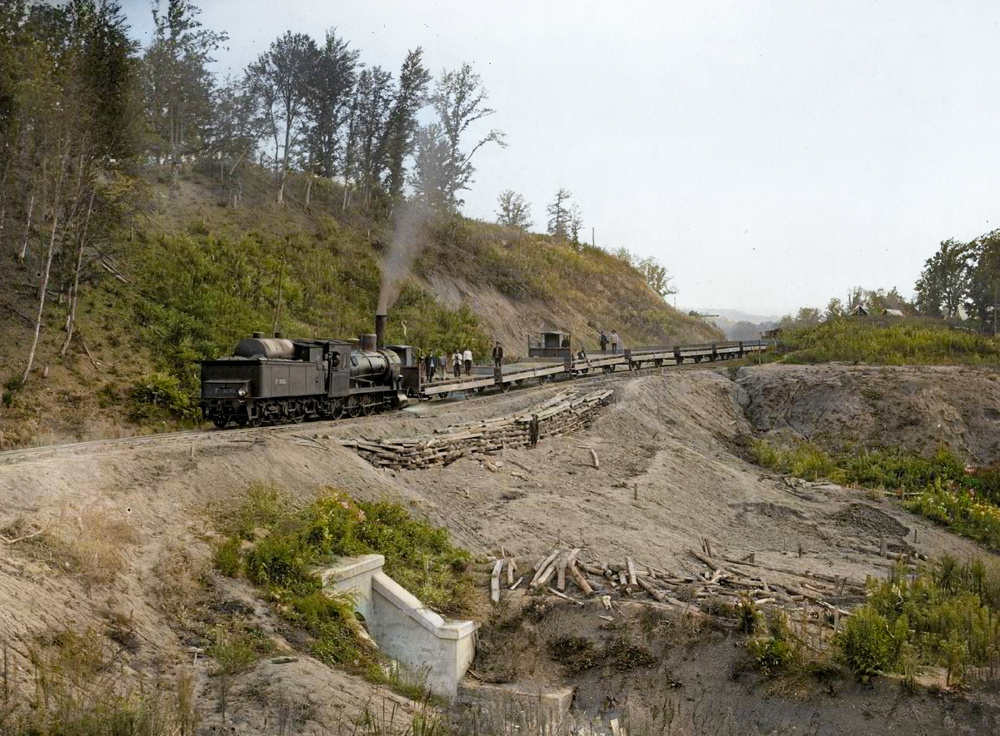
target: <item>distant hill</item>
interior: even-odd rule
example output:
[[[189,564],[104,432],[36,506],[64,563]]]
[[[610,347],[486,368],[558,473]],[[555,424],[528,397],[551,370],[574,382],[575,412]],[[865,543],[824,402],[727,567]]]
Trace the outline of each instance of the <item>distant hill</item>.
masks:
[[[722,331],[728,340],[745,340],[758,339],[761,333],[773,328],[782,317],[776,316],[764,316],[747,313],[740,310],[721,308],[699,308],[701,309],[689,310],[705,315],[719,315],[715,317],[705,317],[704,321],[709,322]]]

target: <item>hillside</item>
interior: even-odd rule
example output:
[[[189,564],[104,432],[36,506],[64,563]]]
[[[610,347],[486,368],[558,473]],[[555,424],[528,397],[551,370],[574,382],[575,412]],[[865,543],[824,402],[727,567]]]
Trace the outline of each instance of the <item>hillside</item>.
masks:
[[[878,365],[994,365],[1000,362],[1000,342],[995,338],[935,318],[844,317],[827,320],[819,325],[794,327],[781,332],[779,339],[783,362],[809,364],[837,361]]]
[[[52,283],[34,372],[22,388],[19,378],[30,342],[36,301],[31,273],[39,271],[41,248],[29,248],[27,260],[0,274],[0,377],[5,383],[0,420],[0,448],[139,432],[196,423],[197,359],[227,354],[237,340],[255,331],[319,337],[351,337],[370,330],[379,292],[382,262],[394,235],[390,227],[343,206],[342,190],[331,183],[291,178],[284,208],[273,204],[273,184],[252,174],[222,184],[204,172],[187,171],[173,184],[162,171],[150,171],[121,196],[133,199],[131,220],[98,248],[82,282],[76,338],[62,356],[69,283]],[[423,220],[410,233],[421,245],[390,314],[388,340],[441,352],[469,346],[480,360],[486,359],[491,339],[501,339],[512,359],[524,354],[528,336],[547,328],[573,332],[574,342],[595,350],[598,329],[617,329],[627,344],[696,342],[722,338],[713,327],[678,313],[650,290],[634,268],[598,248],[551,242],[549,238],[455,217]],[[3,248],[14,249],[17,240],[6,240]],[[13,251],[2,256],[15,262]]]
[[[374,467],[340,442],[350,438],[420,436],[451,425],[526,411],[563,390],[558,385],[427,406],[422,410],[299,427],[219,432],[13,453],[0,463],[0,535],[23,542],[0,545],[0,586],[10,615],[0,618],[0,638],[10,645],[12,703],[29,703],[35,675],[44,674],[55,703],[63,685],[105,666],[118,687],[132,686],[134,708],[143,703],[140,693],[156,693],[162,713],[190,724],[172,733],[315,733],[402,734],[420,708],[337,652],[325,649],[289,617],[287,600],[254,584],[248,569],[226,568],[220,552],[230,518],[247,520],[247,549],[260,549],[276,507],[307,508],[332,483],[360,503],[392,500],[449,534],[450,542],[471,553],[475,599],[486,602],[491,556],[506,550],[527,580],[514,590],[505,584],[500,605],[474,615],[483,625],[473,670],[481,680],[539,691],[573,688],[572,723],[605,734],[613,717],[634,734],[859,734],[903,732],[917,723],[925,734],[994,733],[1000,722],[995,686],[997,578],[994,562],[976,562],[983,599],[962,593],[970,580],[953,563],[984,556],[982,547],[906,510],[893,496],[822,481],[797,481],[749,463],[738,454],[742,436],[765,437],[788,426],[813,439],[828,406],[860,407],[875,388],[886,411],[910,405],[925,425],[943,412],[955,418],[945,441],[990,440],[989,426],[967,400],[992,384],[985,368],[948,367],[931,370],[761,366],[730,371],[703,367],[600,380],[617,394],[590,427],[565,436],[544,437],[536,449],[509,447],[489,463],[467,457],[432,469],[391,471]],[[857,628],[843,622],[866,601],[864,580],[874,587],[892,571],[879,545],[906,556],[953,561],[950,593],[935,588],[929,601],[904,600],[915,636],[900,661],[865,685],[838,656]],[[664,602],[595,574],[605,589],[589,597],[568,584],[566,596],[525,593],[532,564],[555,546],[582,548],[586,560],[620,566],[629,558],[672,590]],[[111,705],[99,678],[62,709],[37,709],[66,719]],[[752,604],[691,554],[707,541],[732,584],[757,585]],[[494,723],[433,733],[510,733]],[[395,714],[395,727],[365,722],[364,711]],[[891,606],[908,588],[870,596],[873,604]],[[890,422],[884,425],[883,441],[913,440]],[[948,628],[959,649],[939,647]],[[596,451],[601,467],[592,467],[588,447]],[[418,559],[418,581],[428,574]]]

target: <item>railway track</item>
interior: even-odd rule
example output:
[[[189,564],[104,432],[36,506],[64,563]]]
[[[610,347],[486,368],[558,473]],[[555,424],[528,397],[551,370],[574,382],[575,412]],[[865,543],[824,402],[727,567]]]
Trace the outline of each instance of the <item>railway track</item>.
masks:
[[[286,424],[253,428],[213,429],[197,429],[113,439],[106,439],[49,445],[0,452],[0,466],[63,455],[68,456],[96,451],[117,450],[186,443],[193,444],[222,439],[238,441],[285,434],[294,436],[307,431],[314,432],[327,428],[345,429],[355,425],[364,426],[370,420],[376,420],[391,414],[381,414],[368,417],[310,422],[306,424]],[[710,370],[722,367],[719,363],[685,363],[680,365],[649,366],[638,371],[625,370],[608,373],[599,372],[575,377],[566,376],[555,381],[518,386],[503,396],[540,391],[553,385],[568,382],[579,385],[615,384],[642,375],[649,375],[656,371],[671,371]],[[498,394],[492,393],[482,394],[436,398],[432,406],[444,408],[458,404],[465,406],[477,406],[495,401]],[[724,363],[725,367],[752,364],[753,356],[741,360]]]

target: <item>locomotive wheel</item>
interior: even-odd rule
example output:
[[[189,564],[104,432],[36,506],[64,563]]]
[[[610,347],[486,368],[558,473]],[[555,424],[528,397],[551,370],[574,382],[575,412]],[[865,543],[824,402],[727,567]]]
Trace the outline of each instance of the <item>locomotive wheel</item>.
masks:
[[[248,419],[245,415],[241,415],[236,417],[236,423],[238,427],[246,427],[248,423]]]
[[[501,391],[502,393],[506,393],[510,391],[512,386],[511,382],[502,382],[501,385]]]
[[[253,428],[260,427],[262,424],[262,420],[260,416],[254,416],[256,417],[249,418],[246,424],[246,426]]]
[[[229,422],[228,418],[219,416],[212,417],[213,424],[219,429],[223,429],[227,426]]]
[[[350,418],[358,418],[361,414],[361,406],[357,404],[347,406],[346,413]]]

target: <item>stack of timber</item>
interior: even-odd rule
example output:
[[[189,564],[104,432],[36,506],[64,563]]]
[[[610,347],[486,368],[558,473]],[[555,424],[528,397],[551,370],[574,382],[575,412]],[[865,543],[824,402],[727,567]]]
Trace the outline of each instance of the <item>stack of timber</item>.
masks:
[[[540,558],[522,575],[518,575],[517,559],[505,555],[494,562],[491,578],[491,599],[499,603],[502,588],[509,590],[523,589],[530,593],[551,595],[582,606],[585,599],[600,597],[606,608],[610,608],[613,600],[647,598],[689,614],[699,615],[718,611],[721,604],[733,610],[740,606],[770,606],[803,611],[803,615],[828,626],[851,614],[842,605],[845,600],[864,601],[865,583],[809,570],[796,570],[756,563],[753,554],[738,560],[730,557],[712,557],[711,545],[704,539],[701,551],[689,550],[692,557],[707,568],[705,572],[676,574],[641,564],[628,555],[618,564],[590,560],[581,549],[556,548]],[[506,585],[501,584],[506,570]]]
[[[614,389],[605,389],[582,395],[575,391],[564,391],[527,412],[477,422],[454,425],[436,431],[433,436],[374,440],[348,440],[341,444],[355,449],[361,456],[377,467],[396,469],[412,469],[449,464],[460,458],[482,456],[498,453],[505,447],[521,447],[529,445],[529,425],[534,414],[539,418],[539,438],[555,437],[580,429],[588,428],[601,408],[607,405]]]

